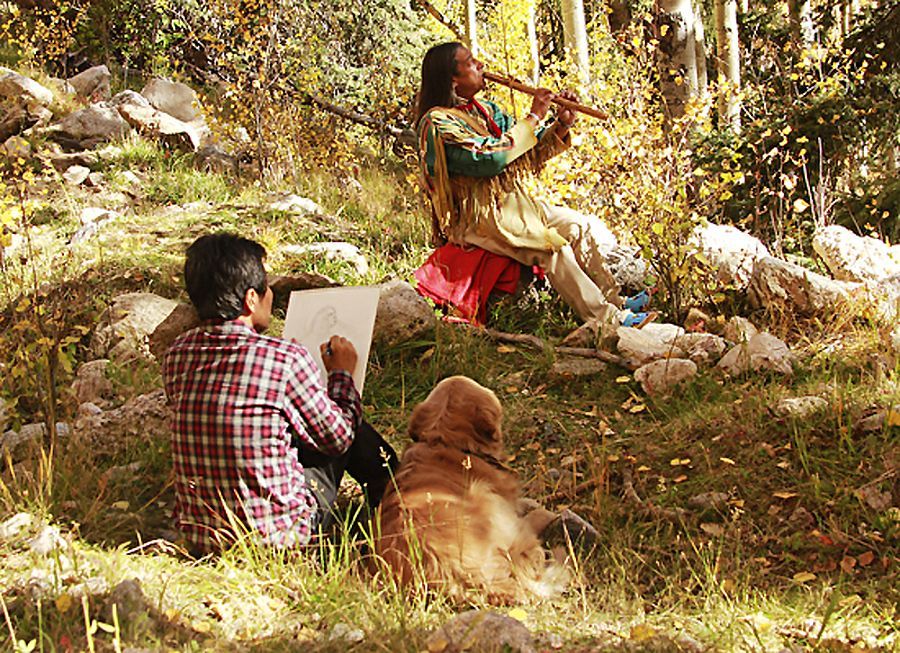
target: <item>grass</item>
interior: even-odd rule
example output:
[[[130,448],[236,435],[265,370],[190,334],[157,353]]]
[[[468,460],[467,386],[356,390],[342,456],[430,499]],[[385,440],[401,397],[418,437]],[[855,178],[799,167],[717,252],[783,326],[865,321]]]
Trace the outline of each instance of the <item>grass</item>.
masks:
[[[403,448],[409,411],[445,376],[463,373],[496,390],[506,410],[507,463],[518,472],[527,495],[589,518],[602,535],[598,549],[575,556],[576,580],[564,596],[552,601],[525,603],[516,613],[539,638],[541,648],[571,651],[781,650],[853,651],[896,650],[898,509],[874,507],[861,489],[873,488],[896,504],[897,426],[863,434],[854,427],[861,415],[900,404],[897,361],[890,362],[880,325],[854,321],[802,325],[782,318],[768,327],[786,336],[801,355],[794,378],[756,375],[726,382],[708,371],[670,398],[648,399],[625,371],[613,368],[586,378],[559,377],[553,371],[554,354],[498,345],[478,333],[441,323],[431,339],[371,352],[365,399],[367,416],[397,448]],[[172,497],[168,440],[153,430],[100,446],[84,424],[52,450],[15,465],[4,462],[0,476],[0,522],[27,511],[36,521],[0,541],[0,597],[5,650],[119,650],[130,645],[156,650],[357,651],[427,651],[428,633],[460,609],[445,602],[409,596],[366,567],[363,553],[344,533],[331,545],[297,555],[240,544],[217,559],[192,561],[167,544]],[[15,425],[42,418],[48,384],[46,353],[69,337],[55,383],[65,390],[79,362],[87,358],[88,328],[116,293],[144,290],[183,300],[180,273],[184,248],[199,234],[215,229],[237,230],[266,244],[273,273],[316,271],[346,283],[375,283],[390,275],[407,279],[428,253],[427,227],[401,171],[372,164],[358,171],[359,187],[341,186],[324,171],[313,171],[290,190],[318,201],[327,217],[304,217],[271,210],[268,190],[196,171],[141,139],[131,139],[103,166],[113,190],[126,191],[125,169],[145,180],[136,200],[107,200],[124,212],[96,237],[71,249],[64,246],[82,208],[96,203],[97,194],[49,178],[31,192],[47,206],[64,207],[42,215],[31,256],[5,259],[3,272],[2,391]],[[502,300],[491,307],[491,326],[557,340],[577,324],[569,310],[550,294],[536,286],[521,296]],[[346,239],[366,254],[371,271],[362,278],[346,263],[288,257],[284,245]],[[109,372],[117,404],[160,386],[157,365],[141,361],[113,366]],[[828,399],[828,408],[804,421],[779,417],[771,410],[781,398],[813,394]],[[30,550],[43,522],[59,528],[68,545],[48,556]],[[641,510],[623,497],[627,469],[639,497],[678,517],[669,519]],[[690,509],[690,498],[712,490],[728,496],[720,506]],[[75,424],[75,402],[63,391],[59,392],[59,418]],[[17,311],[22,296],[37,297],[42,312]],[[40,340],[40,322],[52,328],[48,341]]]

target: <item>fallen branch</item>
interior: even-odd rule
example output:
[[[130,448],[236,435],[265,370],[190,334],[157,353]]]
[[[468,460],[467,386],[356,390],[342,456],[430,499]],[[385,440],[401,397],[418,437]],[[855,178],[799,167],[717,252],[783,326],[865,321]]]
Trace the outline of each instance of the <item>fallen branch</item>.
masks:
[[[632,471],[630,467],[623,468],[623,497],[626,502],[635,506],[641,512],[655,518],[664,519],[675,522],[683,522],[688,513],[683,508],[668,509],[659,507],[648,501],[641,499],[634,488]]]
[[[303,97],[310,103],[328,112],[355,123],[360,124],[391,135],[404,145],[416,146],[416,135],[414,130],[408,128],[404,129],[389,124],[384,121],[353,110],[333,104],[312,93],[305,93]]]
[[[468,40],[464,34],[463,30],[451,20],[447,18],[431,4],[426,0],[415,0],[422,7],[433,17],[453,33],[459,41],[468,44]]]
[[[631,370],[636,369],[633,365],[620,356],[605,351],[588,348],[580,348],[564,346],[553,346],[546,341],[536,336],[528,334],[516,334],[499,331],[494,329],[478,327],[466,324],[468,328],[476,329],[496,341],[513,344],[518,344],[541,351],[552,347],[556,353],[560,354],[590,358],[594,358]]]

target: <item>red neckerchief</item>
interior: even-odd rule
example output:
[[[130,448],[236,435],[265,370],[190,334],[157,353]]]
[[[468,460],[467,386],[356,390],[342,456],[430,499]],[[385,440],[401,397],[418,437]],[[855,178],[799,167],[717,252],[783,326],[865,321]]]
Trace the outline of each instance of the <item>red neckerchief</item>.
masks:
[[[467,102],[457,105],[456,109],[467,110],[474,108],[485,118],[490,133],[495,137],[500,138],[502,131],[484,106],[479,103],[474,97]]]

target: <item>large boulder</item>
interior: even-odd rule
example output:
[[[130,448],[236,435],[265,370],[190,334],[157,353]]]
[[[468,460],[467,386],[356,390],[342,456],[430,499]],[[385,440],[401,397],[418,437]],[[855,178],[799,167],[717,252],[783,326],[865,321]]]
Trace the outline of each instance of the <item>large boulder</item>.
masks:
[[[130,126],[134,128],[145,137],[158,141],[171,148],[193,153],[200,146],[201,138],[200,134],[195,127],[172,116],[156,109],[126,102],[119,104],[118,111]]]
[[[67,82],[69,83],[78,95],[93,101],[98,101],[108,99],[110,95],[110,83],[111,75],[109,69],[104,65],[99,65],[90,68],[72,77],[68,78]]]
[[[900,275],[900,259],[895,259],[891,247],[882,241],[871,237],[862,237],[839,225],[830,225],[816,230],[812,239],[813,248],[825,263],[832,275],[838,280],[860,282],[875,282],[894,275]]]
[[[696,233],[700,249],[716,270],[720,283],[734,286],[740,289],[746,288],[751,278],[755,263],[769,255],[767,248],[760,240],[730,225],[719,225],[710,223],[698,229]]]
[[[432,308],[407,282],[394,280],[378,286],[380,295],[373,332],[373,342],[389,346],[413,340],[427,338],[434,332],[437,320]]]
[[[55,139],[62,139],[74,141],[88,149],[100,143],[120,138],[124,136],[130,131],[130,127],[115,108],[102,104],[95,104],[70,114],[48,128],[49,135]]]
[[[812,315],[837,311],[863,287],[860,283],[838,281],[806,269],[797,264],[772,257],[766,257],[756,262],[750,284],[749,291],[750,299],[755,305],[770,308],[777,308],[789,314],[793,313]]]
[[[690,360],[675,358],[656,360],[637,369],[634,374],[636,380],[640,383],[645,393],[649,395],[668,395],[679,385],[695,376],[698,369],[696,363]]]
[[[607,267],[621,288],[637,291],[645,289],[648,273],[648,265],[638,249],[621,245],[616,246],[603,254]]]
[[[142,90],[141,95],[145,97],[153,107],[183,122],[189,122],[202,120],[203,116],[200,110],[197,95],[193,89],[182,83],[160,78],[154,78],[148,82]]]
[[[110,307],[101,315],[91,340],[91,350],[97,358],[108,357],[115,360],[124,361],[140,356],[147,357],[151,354],[149,344],[149,337],[169,316],[178,307],[178,303],[151,293],[130,293],[115,297]]]
[[[178,303],[172,311],[157,326],[149,336],[149,345],[151,353],[161,364],[166,352],[177,337],[183,333],[200,325],[201,320],[192,304]]]
[[[900,273],[866,285],[866,293],[869,304],[874,307],[876,315],[888,323],[896,323],[900,318]]]
[[[53,100],[53,95],[52,91],[34,80],[6,68],[0,67],[0,96],[6,105],[15,104],[24,105],[32,103],[37,103],[44,106],[51,104]]]
[[[709,333],[686,333],[674,338],[673,344],[683,350],[691,361],[698,365],[707,365],[717,362],[728,348],[726,342],[722,337]]]
[[[788,376],[793,375],[793,365],[794,355],[783,341],[767,332],[754,334],[748,341],[736,345],[724,355],[716,366],[730,376],[738,376],[750,371],[772,371]]]
[[[502,613],[473,609],[455,616],[429,636],[426,650],[436,653],[448,653],[466,651],[476,651],[486,653],[533,653],[537,650],[532,633],[519,621]]]
[[[113,391],[113,385],[107,375],[110,363],[109,359],[98,359],[81,364],[77,371],[76,378],[73,382],[71,388],[76,400],[79,405],[87,402],[99,406],[104,405],[111,396]]]
[[[75,423],[74,437],[87,441],[96,449],[102,449],[109,457],[133,447],[136,441],[150,442],[168,439],[171,432],[170,427],[171,413],[164,391],[159,390],[133,398],[120,408],[84,415]]]

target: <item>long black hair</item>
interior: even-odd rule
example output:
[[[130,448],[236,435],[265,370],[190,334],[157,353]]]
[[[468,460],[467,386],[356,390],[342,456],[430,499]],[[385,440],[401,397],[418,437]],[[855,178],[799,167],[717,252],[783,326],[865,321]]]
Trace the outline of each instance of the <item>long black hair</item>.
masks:
[[[462,43],[454,41],[441,44],[434,46],[427,51],[422,63],[421,76],[421,83],[416,114],[416,124],[432,108],[437,106],[452,107],[453,88],[452,79],[456,72],[456,53],[459,48],[464,47]]]

